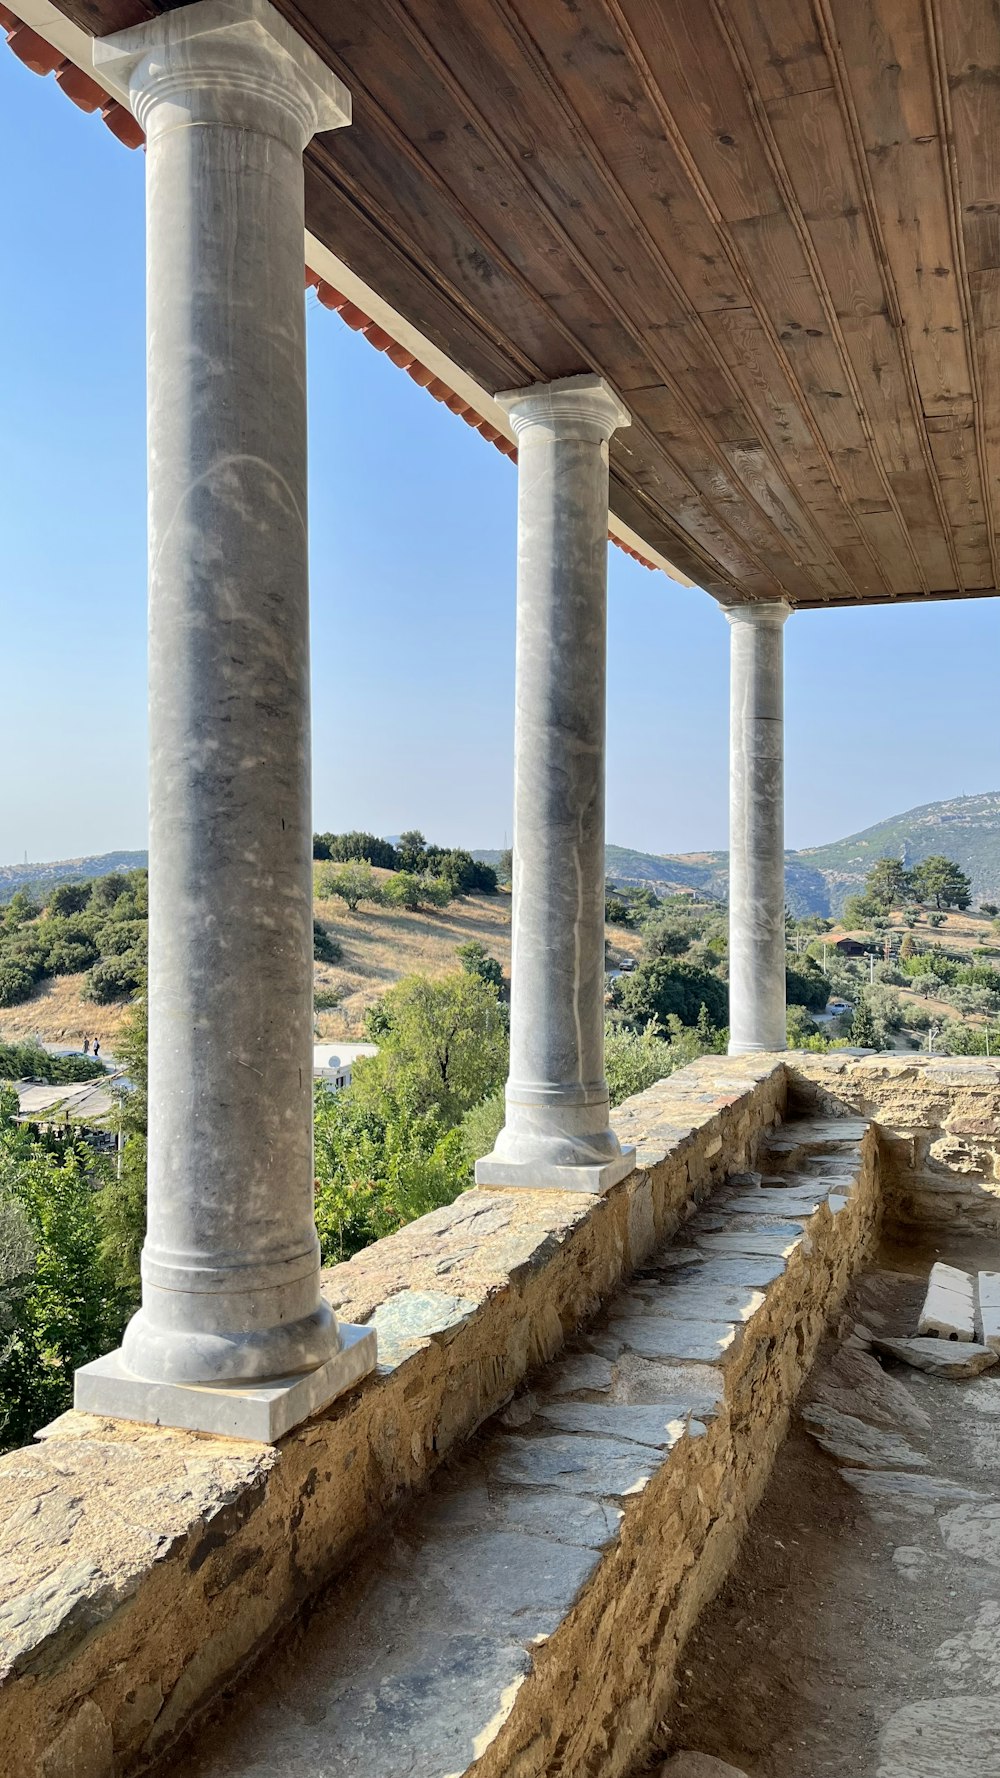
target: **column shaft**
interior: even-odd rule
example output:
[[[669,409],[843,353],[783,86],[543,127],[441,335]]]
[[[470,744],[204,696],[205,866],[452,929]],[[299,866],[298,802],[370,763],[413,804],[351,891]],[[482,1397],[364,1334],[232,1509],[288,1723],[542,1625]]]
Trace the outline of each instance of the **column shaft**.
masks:
[[[478,1183],[604,1190],[635,1164],[610,1128],[608,1091],[604,1075],[604,826],[608,437],[629,416],[601,379],[585,375],[498,398],[510,413],[518,436],[519,465],[513,921],[510,1076],[506,1096],[506,1123],[493,1153],[477,1165]]]
[[[786,1044],[783,759],[783,625],[790,609],[782,602],[731,607],[726,613],[731,625],[730,834],[730,1053],[783,1050]]]
[[[101,63],[119,70],[147,137],[150,834],[148,1229],[143,1256],[143,1303],[123,1338],[123,1367],[146,1382],[198,1385],[283,1377],[329,1365],[343,1350],[336,1319],[320,1295],[312,1161],[312,911],[302,150],[312,131],[349,121],[349,101],[328,71],[264,0],[203,0],[97,46]]]

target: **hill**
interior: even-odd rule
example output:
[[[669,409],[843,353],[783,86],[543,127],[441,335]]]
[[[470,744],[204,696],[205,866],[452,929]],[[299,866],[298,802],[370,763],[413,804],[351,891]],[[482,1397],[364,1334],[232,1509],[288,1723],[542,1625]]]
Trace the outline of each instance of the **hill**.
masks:
[[[883,855],[899,857],[908,867],[937,852],[955,860],[972,879],[974,898],[1000,901],[1000,791],[926,804],[887,819],[842,840],[786,854],[786,890],[789,907],[798,917],[810,913],[837,915],[847,897],[859,890],[872,863]],[[607,876],[615,882],[648,886],[660,893],[697,890],[725,900],[728,887],[728,856],[725,852],[655,855],[611,845],[607,849]]]
[[[92,855],[61,861],[0,866],[0,905],[9,902],[18,890],[24,889],[43,902],[47,893],[60,882],[86,880],[116,872],[124,872],[147,867],[148,857],[146,851],[117,851],[99,855]]]

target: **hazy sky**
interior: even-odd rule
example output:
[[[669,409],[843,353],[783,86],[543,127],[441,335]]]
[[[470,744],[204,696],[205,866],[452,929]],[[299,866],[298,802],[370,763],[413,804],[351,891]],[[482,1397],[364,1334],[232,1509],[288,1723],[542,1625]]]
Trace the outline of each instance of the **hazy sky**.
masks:
[[[0,629],[5,653],[0,718],[0,864],[145,846],[145,556],[142,155],[128,151],[57,89],[0,50],[0,340]],[[394,833],[415,825],[442,842],[500,846],[510,831],[516,470],[310,297],[309,326],[311,559],[314,624],[315,826]],[[997,746],[998,607],[995,600],[794,616],[787,625],[787,843],[818,844],[925,801],[1000,787]],[[680,588],[610,549],[608,839],[648,850],[678,851],[726,845],[727,624],[708,595]]]

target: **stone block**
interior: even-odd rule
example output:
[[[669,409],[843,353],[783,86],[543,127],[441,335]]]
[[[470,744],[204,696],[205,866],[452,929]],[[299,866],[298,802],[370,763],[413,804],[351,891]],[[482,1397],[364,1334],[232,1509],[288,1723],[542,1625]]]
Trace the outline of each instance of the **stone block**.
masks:
[[[993,1367],[1000,1359],[1000,1354],[974,1342],[945,1341],[937,1338],[891,1338],[879,1337],[873,1343],[878,1350],[901,1360],[916,1369],[944,1377],[959,1378],[973,1376]]]
[[[265,1382],[215,1387],[147,1382],[127,1371],[117,1350],[80,1368],[75,1373],[74,1406],[79,1411],[123,1420],[272,1444],[348,1391],[376,1368],[377,1342],[374,1329],[340,1323],[341,1349],[325,1365],[304,1374]]]
[[[1000,1354],[1000,1273],[979,1272],[977,1280],[977,1300],[978,1304],[977,1333],[981,1344]]]
[[[953,1341],[975,1341],[974,1285],[971,1276],[954,1267],[938,1262],[932,1267],[927,1292],[918,1322],[918,1336]]]

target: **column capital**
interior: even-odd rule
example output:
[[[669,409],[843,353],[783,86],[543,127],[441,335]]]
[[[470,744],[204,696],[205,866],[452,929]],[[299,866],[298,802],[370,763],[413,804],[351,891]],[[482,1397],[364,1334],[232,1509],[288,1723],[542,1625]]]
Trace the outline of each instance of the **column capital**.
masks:
[[[314,133],[339,128],[351,122],[351,94],[334,73],[268,0],[200,0],[94,42],[93,63],[101,78],[132,111],[145,131],[181,124],[218,124],[277,136],[300,153]]]
[[[591,372],[498,393],[494,399],[508,415],[518,436],[530,428],[542,426],[555,438],[587,437],[596,442],[607,442],[614,431],[631,424],[631,414],[604,378]]]
[[[750,626],[773,627],[781,627],[791,614],[791,606],[784,600],[764,600],[723,607],[724,615],[730,624],[745,624]]]

